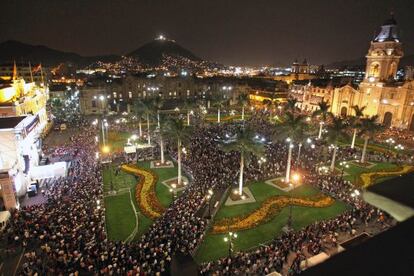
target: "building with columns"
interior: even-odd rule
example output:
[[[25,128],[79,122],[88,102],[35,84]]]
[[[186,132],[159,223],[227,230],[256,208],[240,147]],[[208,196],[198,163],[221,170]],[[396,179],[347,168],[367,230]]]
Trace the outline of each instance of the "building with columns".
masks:
[[[397,80],[397,72],[400,60],[403,56],[403,51],[402,44],[399,38],[396,20],[392,17],[386,20],[382,26],[380,31],[371,42],[366,58],[367,61],[364,80],[360,83],[359,88],[349,84],[341,85],[332,89],[327,87],[316,89],[318,91],[313,91],[312,85],[292,88],[291,95],[299,100],[298,106],[305,110],[309,110],[310,105],[316,108],[317,104],[316,98],[327,100],[331,106],[331,112],[339,116],[344,116],[353,115],[353,111],[352,106],[366,106],[364,114],[367,116],[379,115],[379,122],[388,127],[394,127],[404,129],[414,130],[414,82],[410,74],[402,81]]]

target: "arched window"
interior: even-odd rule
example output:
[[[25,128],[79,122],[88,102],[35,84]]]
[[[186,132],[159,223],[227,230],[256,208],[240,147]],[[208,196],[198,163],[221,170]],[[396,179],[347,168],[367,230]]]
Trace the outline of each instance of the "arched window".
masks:
[[[392,62],[389,68],[388,74],[388,78],[394,78],[394,77],[396,73],[397,68],[395,67],[397,67],[396,62]]]
[[[379,63],[372,63],[370,67],[370,73],[369,75],[373,77],[378,77],[380,72],[380,67]]]

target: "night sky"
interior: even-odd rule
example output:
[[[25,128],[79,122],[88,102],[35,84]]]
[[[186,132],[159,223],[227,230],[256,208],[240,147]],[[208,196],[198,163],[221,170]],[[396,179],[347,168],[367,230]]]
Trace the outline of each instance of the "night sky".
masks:
[[[125,0],[110,1],[106,0],[14,0],[2,1],[0,22],[1,28],[0,41],[12,39],[32,44],[42,44],[56,49],[74,52],[84,55],[113,54],[122,54],[132,51],[161,33],[172,39],[202,58],[230,65],[272,65],[289,64],[297,57],[301,59],[305,57],[313,64],[319,64],[365,56],[374,33],[393,10],[400,29],[400,33],[406,55],[414,53],[414,23],[412,19],[414,1],[410,0],[236,0],[143,0],[139,1]]]

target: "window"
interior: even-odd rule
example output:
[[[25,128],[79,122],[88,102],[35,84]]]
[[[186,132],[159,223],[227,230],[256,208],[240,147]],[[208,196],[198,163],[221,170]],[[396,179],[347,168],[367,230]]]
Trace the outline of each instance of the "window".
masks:
[[[129,92],[128,93],[130,100],[132,97],[132,92],[131,91]]]
[[[97,107],[96,100],[92,100],[92,106],[91,104],[92,108],[96,108]]]
[[[369,75],[374,77],[378,77],[379,75],[380,69],[380,65],[377,63],[372,63],[370,67],[370,73]]]

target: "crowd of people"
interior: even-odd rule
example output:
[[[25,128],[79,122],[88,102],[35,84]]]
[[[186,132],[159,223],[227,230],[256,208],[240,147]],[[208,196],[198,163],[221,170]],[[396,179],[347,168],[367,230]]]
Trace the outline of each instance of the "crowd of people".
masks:
[[[206,195],[209,189],[217,192],[237,184],[239,157],[238,153],[221,151],[216,141],[243,125],[230,123],[195,128],[190,140],[186,146],[187,152],[183,157],[184,168],[192,177],[192,182],[140,239],[131,243],[115,242],[108,240],[105,229],[105,212],[103,203],[102,166],[95,156],[97,145],[95,138],[98,130],[82,126],[69,143],[44,150],[55,159],[71,159],[71,165],[67,178],[57,182],[46,193],[48,199],[45,204],[27,207],[14,211],[11,220],[1,238],[9,248],[23,247],[25,252],[20,272],[24,275],[76,275],[81,274],[136,275],[141,274],[158,275],[170,273],[170,262],[176,253],[193,254],[203,239],[210,221],[200,214],[200,210],[206,206]],[[300,262],[306,258],[303,247],[308,254],[314,255],[322,251],[328,243],[334,244],[339,232],[354,233],[356,225],[382,222],[389,217],[355,197],[351,197],[352,184],[343,180],[340,176],[319,176],[314,165],[321,161],[321,146],[315,149],[304,147],[300,158],[293,159],[294,168],[305,172],[306,181],[337,199],[347,202],[352,208],[334,219],[314,223],[299,231],[283,234],[267,245],[250,252],[238,252],[233,256],[202,264],[199,271],[202,274],[259,274],[282,270],[291,252],[296,252],[296,256],[290,266],[290,273],[300,273]],[[246,181],[282,175],[286,167],[287,144],[282,142],[265,142],[267,163],[260,164],[254,159],[246,168],[245,177]],[[270,141],[275,131],[259,114],[245,123],[265,137],[265,141]],[[168,145],[172,158],[176,154],[173,145]],[[352,153],[342,152],[343,157]]]

